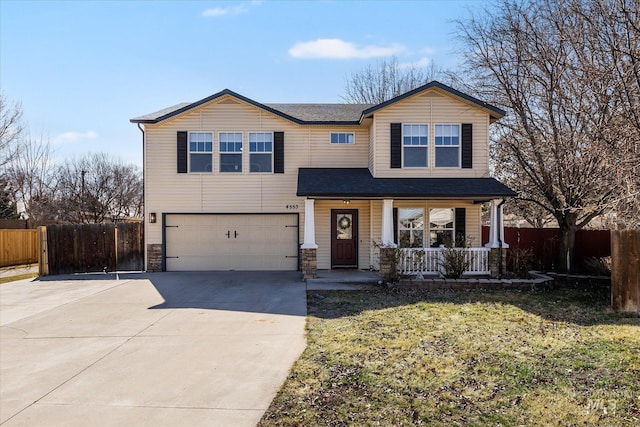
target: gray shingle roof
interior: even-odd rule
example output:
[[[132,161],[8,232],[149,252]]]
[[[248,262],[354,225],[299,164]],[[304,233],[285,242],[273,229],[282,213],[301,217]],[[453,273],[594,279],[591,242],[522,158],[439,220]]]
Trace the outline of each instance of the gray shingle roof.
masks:
[[[477,200],[486,200],[499,197],[511,197],[516,196],[515,192],[493,178],[374,178],[367,168],[300,168],[298,174],[297,196],[343,198],[407,198],[448,199],[457,198]]]
[[[168,107],[158,111],[141,116],[131,119],[130,121],[135,123],[138,122],[142,123],[149,122],[153,122],[166,115],[168,115],[180,109],[192,104],[189,102],[185,102]]]
[[[374,106],[371,104],[274,104],[270,103],[265,105],[293,117],[306,122],[359,122],[363,111]]]
[[[131,119],[132,123],[157,123],[221,97],[228,95],[275,114],[299,124],[360,124],[362,119],[380,109],[427,89],[434,87],[466,100],[490,111],[492,119],[496,120],[505,115],[505,111],[436,81],[433,81],[392,99],[376,105],[366,104],[263,104],[227,89],[192,103],[183,103],[152,113]]]

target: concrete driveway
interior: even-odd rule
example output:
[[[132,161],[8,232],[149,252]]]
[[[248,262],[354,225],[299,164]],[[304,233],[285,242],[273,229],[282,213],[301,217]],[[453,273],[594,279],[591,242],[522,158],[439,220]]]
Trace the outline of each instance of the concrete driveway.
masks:
[[[306,312],[305,287],[298,273],[209,272],[205,273],[169,273],[114,275],[60,276],[33,281],[21,281],[0,285],[0,423],[3,427],[44,425],[51,426],[255,426],[284,381],[291,366],[305,347],[304,329]]]

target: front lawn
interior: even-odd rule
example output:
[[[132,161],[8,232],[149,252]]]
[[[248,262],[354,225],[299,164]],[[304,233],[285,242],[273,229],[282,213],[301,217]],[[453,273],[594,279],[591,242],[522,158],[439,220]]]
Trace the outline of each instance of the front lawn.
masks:
[[[400,290],[308,292],[307,349],[295,364],[287,380],[261,421],[260,426],[285,425],[394,425],[484,426],[489,425],[589,425],[630,426],[640,425],[640,317],[614,313],[609,309],[608,290],[565,286],[540,293],[500,292],[433,292]]]

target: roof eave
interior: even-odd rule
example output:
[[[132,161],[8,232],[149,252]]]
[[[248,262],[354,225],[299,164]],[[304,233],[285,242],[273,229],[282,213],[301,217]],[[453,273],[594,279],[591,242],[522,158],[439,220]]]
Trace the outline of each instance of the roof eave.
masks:
[[[140,123],[153,124],[161,122],[196,108],[202,105],[223,97],[226,96],[230,96],[235,98],[271,113],[298,124],[305,124],[305,122],[301,120],[280,111],[274,109],[251,99],[234,92],[228,89],[224,89],[224,90],[195,102],[194,102],[176,110],[154,119],[131,119],[130,122],[135,123]]]
[[[458,97],[473,103],[480,107],[490,111],[490,116],[496,120],[498,120],[506,115],[506,111],[503,110],[486,102],[480,100],[472,96],[459,91],[451,87],[434,80],[431,82],[388,100],[363,111],[360,120],[361,121],[369,115],[382,108],[386,107],[411,96],[433,87],[437,88]]]

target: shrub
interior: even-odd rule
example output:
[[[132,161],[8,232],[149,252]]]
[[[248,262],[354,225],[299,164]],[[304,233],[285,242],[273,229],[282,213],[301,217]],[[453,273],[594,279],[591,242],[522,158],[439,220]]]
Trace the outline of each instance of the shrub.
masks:
[[[586,273],[591,275],[606,276],[611,276],[611,257],[592,257],[584,260],[584,268]]]
[[[506,264],[507,271],[517,278],[526,278],[533,264],[533,253],[531,249],[515,248],[508,250],[507,255],[507,266]]]
[[[452,278],[456,279],[461,277],[465,271],[470,267],[470,256],[467,256],[467,251],[463,248],[458,248],[446,247],[442,250],[440,266],[444,272],[443,275],[447,278]]]

